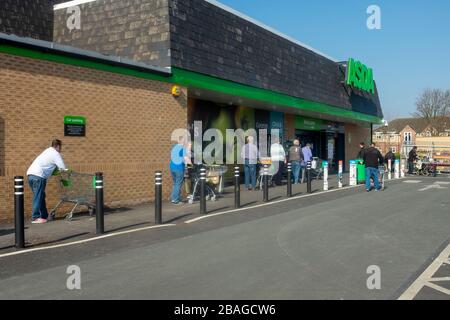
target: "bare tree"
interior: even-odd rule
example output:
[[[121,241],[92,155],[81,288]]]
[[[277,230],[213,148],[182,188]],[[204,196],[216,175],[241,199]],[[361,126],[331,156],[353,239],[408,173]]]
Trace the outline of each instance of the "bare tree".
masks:
[[[450,90],[445,91],[438,89],[426,89],[416,101],[416,111],[413,116],[417,117],[424,118],[431,127],[433,131],[441,132],[449,127],[450,123],[448,118],[447,118],[450,114]]]

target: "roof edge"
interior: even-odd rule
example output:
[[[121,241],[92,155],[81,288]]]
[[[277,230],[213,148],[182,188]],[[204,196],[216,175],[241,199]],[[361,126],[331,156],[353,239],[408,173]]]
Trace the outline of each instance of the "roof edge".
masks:
[[[171,68],[165,68],[151,65],[115,56],[108,56],[95,52],[81,49],[65,45],[62,45],[52,42],[30,38],[20,37],[10,34],[0,33],[0,43],[4,43],[41,50],[42,51],[51,52],[100,62],[107,64],[116,65],[148,72],[156,73],[156,74],[168,77],[172,75]]]

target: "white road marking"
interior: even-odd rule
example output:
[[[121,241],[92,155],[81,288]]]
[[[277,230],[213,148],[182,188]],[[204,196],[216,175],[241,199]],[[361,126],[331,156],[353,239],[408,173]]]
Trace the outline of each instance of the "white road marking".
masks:
[[[450,296],[450,290],[447,289],[433,283],[429,282],[424,285],[427,286],[435,290],[448,295]]]
[[[443,187],[437,184],[433,184],[435,185],[430,185],[418,190],[420,192],[426,191],[432,189],[448,189],[448,187]]]
[[[403,181],[403,183],[417,184],[423,182],[420,180],[407,180]]]
[[[450,185],[450,182],[437,181],[439,182],[435,182],[434,184],[441,185]]]
[[[450,295],[450,291],[434,284],[430,284],[430,281],[435,281],[432,277],[439,269],[442,265],[448,261],[450,254],[450,245],[448,245],[434,261],[430,265],[416,280],[397,300],[413,300],[417,295],[423,288],[425,285],[439,291]],[[440,277],[436,279],[441,279]]]
[[[87,239],[66,243],[51,246],[41,247],[13,252],[0,255],[0,259],[1,258],[23,254],[31,252],[46,250],[65,247],[80,244],[86,243],[103,239],[120,235],[133,233],[146,230],[166,227],[175,226],[177,224],[165,224],[163,225],[158,225],[140,228],[124,231],[108,234]]]

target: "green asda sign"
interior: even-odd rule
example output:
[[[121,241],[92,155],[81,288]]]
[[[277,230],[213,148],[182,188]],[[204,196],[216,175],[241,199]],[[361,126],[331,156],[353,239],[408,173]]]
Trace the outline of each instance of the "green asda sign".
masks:
[[[346,84],[355,88],[375,94],[375,89],[373,77],[373,69],[369,68],[360,62],[350,58],[347,65]]]

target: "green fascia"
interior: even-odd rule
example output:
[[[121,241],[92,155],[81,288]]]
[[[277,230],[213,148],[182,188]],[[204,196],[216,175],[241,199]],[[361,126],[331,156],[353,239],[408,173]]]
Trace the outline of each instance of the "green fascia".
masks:
[[[317,102],[311,101],[264,89],[249,86],[217,78],[178,68],[172,68],[172,76],[166,77],[150,72],[142,71],[122,66],[117,66],[81,58],[67,56],[67,55],[49,52],[44,52],[40,50],[5,44],[0,44],[0,52],[8,54],[49,61],[104,71],[124,75],[176,84],[187,87],[194,87],[262,101],[276,105],[280,105],[302,110],[325,114],[369,123],[382,124],[382,119],[378,117],[364,114]]]
[[[382,119],[378,117],[356,112],[325,104],[291,96],[264,89],[257,88],[209,76],[204,75],[178,68],[172,68],[174,82],[182,86],[200,88],[246,98],[263,101],[275,105],[280,105],[302,110],[325,114],[359,121],[378,124],[382,123]]]

